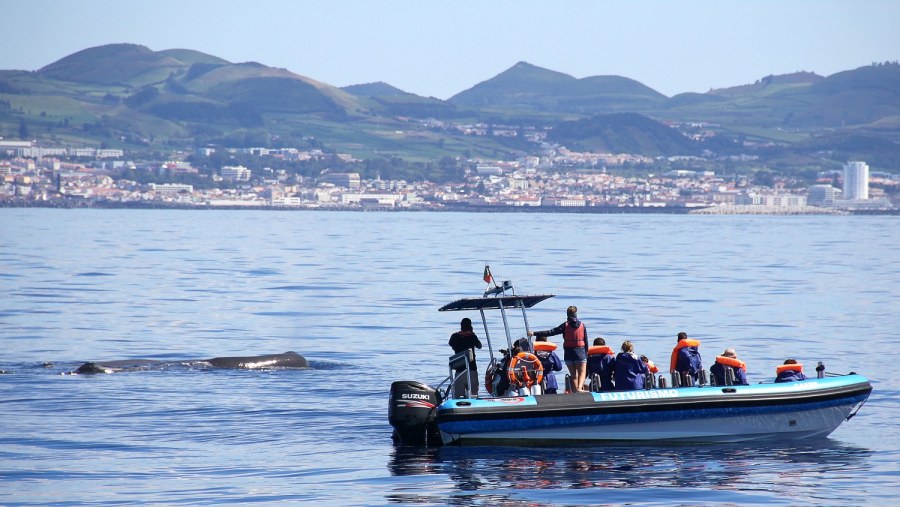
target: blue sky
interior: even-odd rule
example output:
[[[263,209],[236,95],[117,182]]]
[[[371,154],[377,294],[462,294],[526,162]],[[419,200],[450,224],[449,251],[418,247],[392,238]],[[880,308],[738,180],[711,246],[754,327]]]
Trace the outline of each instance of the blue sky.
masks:
[[[803,70],[827,75],[876,62],[900,60],[900,0],[827,0],[539,1],[529,0],[501,1],[273,0],[269,1],[203,0],[0,0],[3,22],[0,69],[35,70],[76,51],[103,44],[125,42],[141,44],[155,50],[187,47],[237,62],[256,61],[338,86],[383,81],[415,94],[446,99],[523,61],[578,77],[615,74],[635,79],[668,96],[750,83],[765,76]]]

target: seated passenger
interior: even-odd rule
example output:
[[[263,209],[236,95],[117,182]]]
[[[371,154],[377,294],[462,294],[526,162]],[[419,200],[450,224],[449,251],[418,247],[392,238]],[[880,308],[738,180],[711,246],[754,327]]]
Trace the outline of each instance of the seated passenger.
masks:
[[[651,374],[655,374],[658,373],[659,369],[647,356],[643,355],[640,356],[641,361],[645,363],[648,367],[648,369]]]
[[[507,349],[500,349],[500,353],[504,356],[497,365],[496,371],[492,373],[491,381],[494,387],[491,393],[495,396],[501,397],[509,394],[510,387],[509,378],[509,363],[513,356],[521,352],[518,347],[518,342],[513,344],[512,355]]]
[[[508,376],[509,368],[512,357],[523,351],[522,346],[524,343],[529,350],[531,346],[525,338],[514,341],[512,350],[499,349],[503,357],[500,361],[495,375],[493,381],[496,387],[493,393],[494,396],[501,397],[513,394],[511,383]]]
[[[637,390],[644,389],[646,377],[649,373],[648,367],[633,351],[633,345],[629,340],[622,343],[621,351],[616,358],[614,375],[615,383],[615,390],[620,391]]]
[[[677,344],[672,352],[670,366],[670,373],[676,372],[689,374],[695,383],[698,381],[699,373],[702,369],[702,361],[699,351],[700,341],[688,338],[686,332],[679,332],[677,336]]]
[[[716,361],[710,368],[711,375],[717,386],[722,386],[727,385],[726,380],[726,370],[730,368],[733,372],[733,385],[748,385],[746,374],[746,367],[745,363],[737,358],[736,351],[732,348],[727,348],[721,355],[716,357]]]
[[[777,367],[776,372],[777,372],[777,376],[775,380],[776,383],[797,381],[805,380],[807,379],[802,370],[802,364],[798,363],[795,359],[786,359],[783,365]]]
[[[607,345],[602,337],[596,337],[592,346],[588,348],[587,371],[587,379],[589,383],[596,374],[599,378],[599,391],[610,391],[614,390],[613,377],[615,365],[615,352]]]
[[[545,394],[556,394],[558,391],[558,383],[554,371],[562,371],[562,362],[558,355],[555,353],[556,345],[547,341],[545,336],[537,337],[534,345],[535,353],[541,362],[543,369],[546,389]]]

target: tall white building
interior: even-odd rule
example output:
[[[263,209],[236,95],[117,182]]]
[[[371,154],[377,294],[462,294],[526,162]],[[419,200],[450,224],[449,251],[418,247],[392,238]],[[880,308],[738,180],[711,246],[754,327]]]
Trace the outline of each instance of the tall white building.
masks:
[[[859,161],[851,161],[844,165],[843,184],[843,199],[850,200],[868,200],[868,194],[869,167],[865,162]]]

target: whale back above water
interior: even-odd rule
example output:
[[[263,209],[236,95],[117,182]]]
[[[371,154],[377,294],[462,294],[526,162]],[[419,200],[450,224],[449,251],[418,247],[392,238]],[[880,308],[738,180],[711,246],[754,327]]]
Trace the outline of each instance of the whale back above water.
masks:
[[[121,371],[132,371],[175,364],[192,363],[205,363],[218,368],[247,369],[270,368],[309,368],[308,361],[301,355],[293,351],[289,351],[284,353],[253,356],[219,357],[201,360],[179,361],[166,361],[142,359],[132,359],[96,362],[86,362],[70,373],[81,374],[113,373]]]
[[[99,362],[87,362],[83,364],[72,373],[86,374],[95,373],[113,373],[119,371],[135,370],[144,369],[165,364],[165,361],[142,359],[132,359],[128,360],[119,360]]]
[[[227,357],[219,357],[206,360],[211,365],[222,368],[241,368],[248,369],[278,367],[297,368],[305,368],[309,366],[307,361],[304,357],[293,351],[289,351],[281,354],[273,354],[257,356]]]

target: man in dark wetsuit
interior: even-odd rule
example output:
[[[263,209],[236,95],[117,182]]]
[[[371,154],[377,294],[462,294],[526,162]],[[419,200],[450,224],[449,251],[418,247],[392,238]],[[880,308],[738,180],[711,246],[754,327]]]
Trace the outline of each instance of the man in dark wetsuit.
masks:
[[[473,330],[472,321],[468,318],[463,318],[460,323],[460,331],[453,333],[450,338],[449,344],[455,353],[459,353],[472,348],[472,360],[469,364],[469,372],[471,378],[467,380],[464,374],[458,377],[454,385],[454,392],[459,393],[463,393],[467,383],[470,387],[472,397],[477,397],[479,387],[477,365],[476,367],[474,348],[482,349],[482,344]],[[456,376],[464,372],[463,368],[455,372]]]

